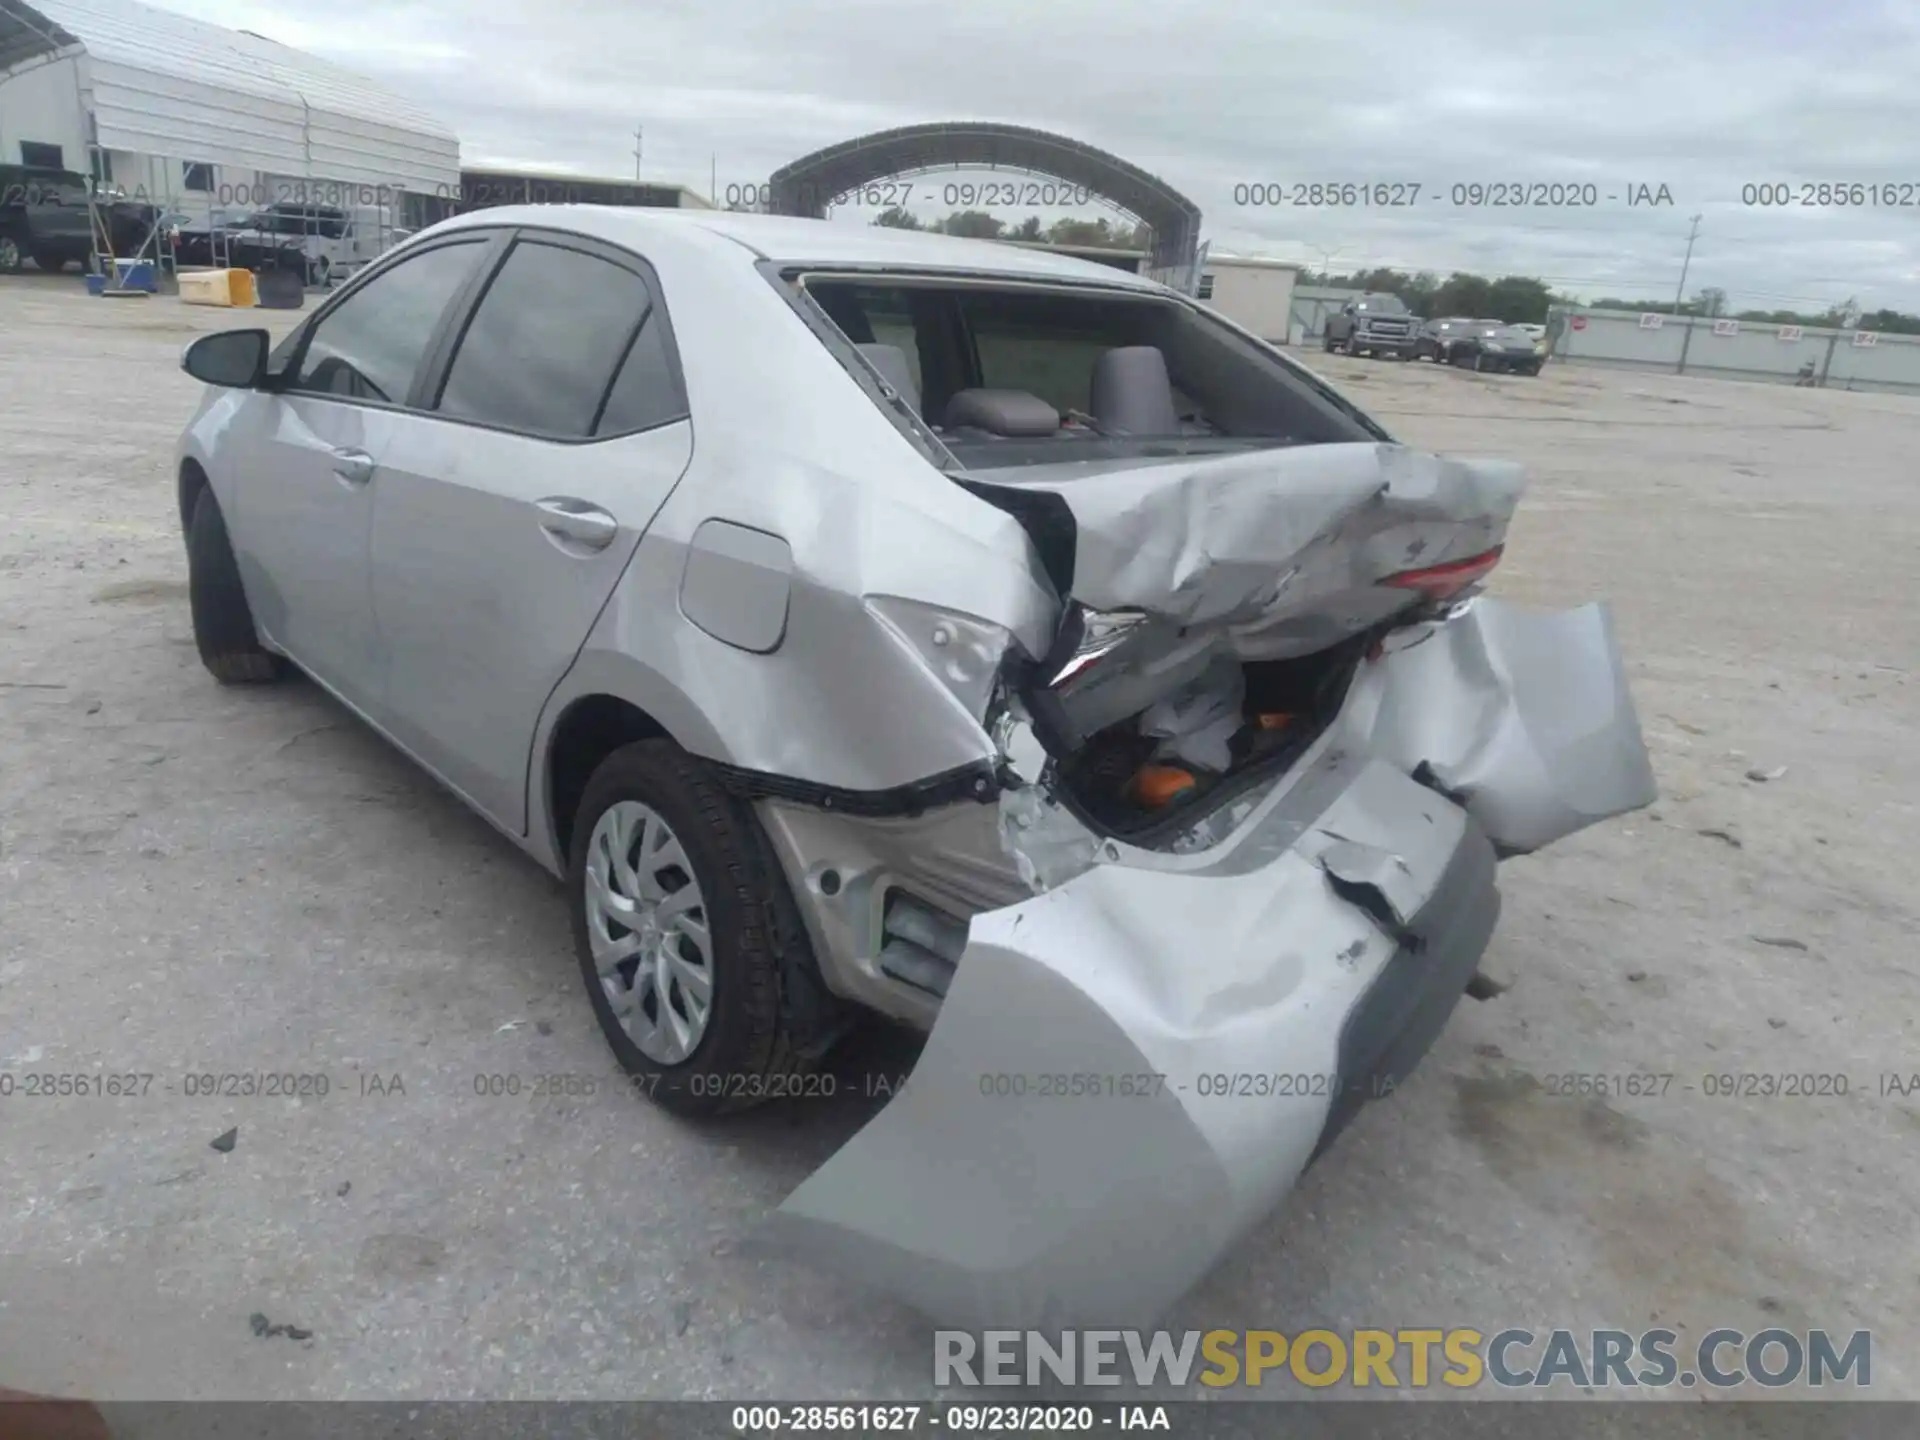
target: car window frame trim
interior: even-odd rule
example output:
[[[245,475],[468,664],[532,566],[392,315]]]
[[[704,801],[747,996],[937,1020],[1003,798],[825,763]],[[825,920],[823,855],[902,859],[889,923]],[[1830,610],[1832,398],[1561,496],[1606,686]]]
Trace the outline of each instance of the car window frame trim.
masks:
[[[465,227],[429,241],[400,247],[353,277],[304,322],[297,344],[288,357],[279,380],[270,388],[277,394],[384,411],[405,412],[417,409],[414,402],[450,323],[461,314],[478,277],[491,272],[488,250],[498,250],[511,227]],[[309,351],[312,338],[322,324],[359,291],[407,261],[428,252],[461,244],[478,244],[481,248],[474,270],[455,291],[441,315],[416,367],[407,395],[398,401],[382,401],[308,388],[291,383],[286,377],[298,374]]]

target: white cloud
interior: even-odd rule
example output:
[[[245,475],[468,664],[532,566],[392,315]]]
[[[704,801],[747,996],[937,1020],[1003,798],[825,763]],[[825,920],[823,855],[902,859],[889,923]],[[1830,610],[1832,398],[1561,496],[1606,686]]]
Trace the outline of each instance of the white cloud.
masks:
[[[1873,0],[1697,0],[1683,7],[1660,0],[1308,0],[1265,8],[1218,0],[661,0],[637,9],[607,0],[406,0],[165,0],[170,8],[286,40],[404,89],[454,125],[469,158],[630,175],[635,125],[643,126],[646,175],[706,188],[752,184],[800,154],[876,128],[943,119],[998,119],[1058,130],[1123,155],[1191,195],[1221,247],[1314,259],[1540,274],[1570,289],[1671,293],[1691,214],[1704,216],[1688,285],[1725,288],[1736,306],[1815,305],[1847,297],[1920,311],[1920,205],[1864,211],[1743,206],[1743,182],[1896,181],[1920,199],[1920,27],[1910,6]],[[1449,203],[1456,180],[1667,185],[1672,207],[1490,210]],[[1236,183],[1376,180],[1421,182],[1428,198],[1411,211],[1235,206]]]

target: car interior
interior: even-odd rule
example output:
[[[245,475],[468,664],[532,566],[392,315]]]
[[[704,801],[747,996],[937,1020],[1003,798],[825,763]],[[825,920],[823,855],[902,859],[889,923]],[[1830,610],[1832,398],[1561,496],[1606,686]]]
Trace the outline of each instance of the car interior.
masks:
[[[1319,383],[1194,307],[1156,297],[1014,285],[999,287],[922,281],[884,284],[814,276],[804,289],[868,368],[926,424],[966,468],[1197,454],[1283,445],[1381,439],[1385,436]]]

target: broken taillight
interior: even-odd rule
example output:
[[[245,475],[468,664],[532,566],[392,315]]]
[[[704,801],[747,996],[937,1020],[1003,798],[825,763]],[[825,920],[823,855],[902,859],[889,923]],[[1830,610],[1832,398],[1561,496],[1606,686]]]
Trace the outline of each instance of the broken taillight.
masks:
[[[1446,601],[1484,579],[1498,563],[1504,547],[1498,546],[1481,554],[1462,560],[1424,568],[1406,571],[1385,577],[1380,583],[1387,586],[1415,591],[1431,601]]]

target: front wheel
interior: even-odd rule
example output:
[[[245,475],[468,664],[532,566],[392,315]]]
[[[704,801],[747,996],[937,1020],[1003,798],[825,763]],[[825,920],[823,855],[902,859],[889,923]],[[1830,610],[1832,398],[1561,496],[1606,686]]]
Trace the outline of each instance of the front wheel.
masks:
[[[223,517],[210,485],[202,485],[193,505],[187,531],[189,570],[189,598],[194,638],[205,668],[224,685],[274,681],[284,673],[286,662],[260,645]]]
[[[577,956],[589,998],[608,1044],[637,1089],[670,1111],[687,1116],[714,1115],[801,1092],[798,1083],[824,1050],[834,1006],[825,996],[791,891],[749,806],[724,792],[708,768],[667,739],[631,743],[608,756],[590,777],[572,830],[569,877]]]

